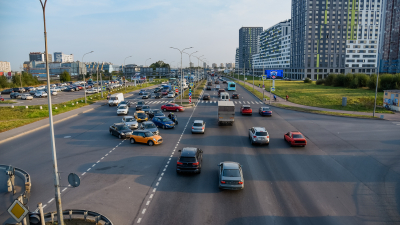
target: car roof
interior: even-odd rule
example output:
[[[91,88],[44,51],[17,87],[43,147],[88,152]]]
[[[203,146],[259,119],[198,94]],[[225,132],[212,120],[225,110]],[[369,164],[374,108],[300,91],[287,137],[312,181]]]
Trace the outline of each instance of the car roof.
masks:
[[[242,107],[250,107],[250,105],[242,105]]]
[[[296,134],[301,134],[301,132],[297,131],[291,131],[291,133]]]
[[[122,118],[135,118],[132,116],[125,116]]]
[[[125,125],[126,124],[119,122],[121,123],[114,123],[115,126],[121,125]]]
[[[121,104],[118,106],[127,106],[127,104]]]
[[[252,127],[257,131],[266,131],[265,127]]]
[[[181,152],[181,156],[187,157],[185,156],[190,156],[192,157],[196,155],[197,148],[193,147],[187,147],[183,148]]]
[[[224,166],[224,169],[239,169],[239,163],[230,161],[224,161],[226,162],[222,162]]]
[[[194,123],[203,123],[203,120],[195,120]]]
[[[155,124],[151,121],[145,121],[143,122],[141,123],[143,124]]]

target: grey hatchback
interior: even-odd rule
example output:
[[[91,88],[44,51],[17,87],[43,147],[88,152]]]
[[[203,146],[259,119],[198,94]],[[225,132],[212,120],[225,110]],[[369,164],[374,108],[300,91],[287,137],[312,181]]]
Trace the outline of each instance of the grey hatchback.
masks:
[[[139,129],[144,130],[148,130],[152,132],[153,134],[158,135],[159,135],[159,131],[156,125],[151,121],[146,121],[142,122]]]
[[[238,163],[237,162],[225,161],[226,162],[222,162],[218,165],[219,167],[219,188],[222,189],[236,190],[240,190],[244,188],[244,181],[242,169],[242,166]]]

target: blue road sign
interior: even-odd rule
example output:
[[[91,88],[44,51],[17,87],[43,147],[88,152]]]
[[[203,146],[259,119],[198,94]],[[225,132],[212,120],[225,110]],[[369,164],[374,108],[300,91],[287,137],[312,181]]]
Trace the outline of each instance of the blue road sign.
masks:
[[[262,80],[266,80],[267,76],[265,75],[263,75],[262,78]]]
[[[193,87],[193,83],[190,83],[190,86]]]
[[[192,96],[192,93],[189,93],[189,96]]]

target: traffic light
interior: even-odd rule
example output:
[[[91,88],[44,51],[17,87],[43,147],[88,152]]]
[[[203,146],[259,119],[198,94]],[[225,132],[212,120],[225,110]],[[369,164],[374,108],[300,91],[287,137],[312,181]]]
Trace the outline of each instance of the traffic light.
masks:
[[[28,213],[29,221],[30,225],[40,225],[41,223],[41,221],[40,214],[35,212],[30,212]]]

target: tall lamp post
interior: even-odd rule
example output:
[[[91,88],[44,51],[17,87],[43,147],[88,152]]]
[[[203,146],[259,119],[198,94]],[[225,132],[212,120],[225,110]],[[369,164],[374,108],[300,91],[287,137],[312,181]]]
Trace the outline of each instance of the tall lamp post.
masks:
[[[190,71],[190,79],[191,77],[192,68],[191,65],[191,57],[193,54],[199,52],[197,51],[194,52],[190,54],[185,52],[182,52],[186,54],[189,56],[189,60],[190,64],[189,63]]]
[[[87,103],[86,92],[86,85],[85,76],[82,71],[83,78],[84,84],[84,93],[85,103]],[[85,53],[82,57],[82,62],[83,64],[83,59],[85,55],[92,53],[93,53],[93,51],[89,51],[91,52]]]
[[[126,59],[131,57],[133,56],[129,56],[125,58],[124,60],[123,69],[122,67],[123,70],[124,78],[125,92],[126,90],[126,75],[125,70],[126,72],[125,61]]]
[[[147,61],[151,59],[152,58],[149,58],[145,60],[145,68],[147,65]]]
[[[182,104],[183,95],[182,84],[183,79],[182,68],[182,54],[184,51],[184,50],[193,48],[194,47],[184,48],[183,50],[177,49],[179,48],[170,47],[170,48],[178,50],[181,54],[181,80],[180,84],[181,82],[180,88],[181,86],[181,106]]]
[[[51,142],[54,173],[55,200],[56,205],[57,215],[58,224],[60,225],[64,225],[62,210],[61,198],[59,181],[59,177],[57,161],[55,141],[54,134],[54,127],[53,122],[52,109],[51,94],[49,94],[48,97],[48,104],[50,131],[50,138]],[[44,30],[45,50],[46,64],[47,86],[47,90],[50,90],[50,79],[48,61],[48,56],[47,37],[46,26],[45,13],[45,9],[47,1],[48,0],[44,0],[44,3],[40,0],[43,12]]]
[[[198,57],[197,56],[193,56],[196,57],[198,59],[198,66],[199,68],[199,64],[200,58],[204,56],[204,55]],[[197,79],[198,77],[198,68],[197,70]]]

